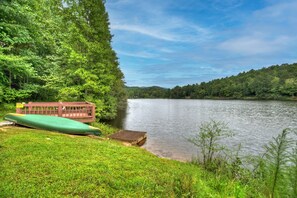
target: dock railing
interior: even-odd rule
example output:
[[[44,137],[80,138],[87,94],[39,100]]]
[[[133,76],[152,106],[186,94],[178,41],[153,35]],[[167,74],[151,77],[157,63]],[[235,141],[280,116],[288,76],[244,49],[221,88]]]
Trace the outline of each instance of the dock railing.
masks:
[[[23,114],[37,114],[55,116],[67,118],[87,123],[94,122],[95,120],[95,106],[93,103],[87,102],[30,102],[26,104],[24,103],[17,103],[16,108],[16,113]]]

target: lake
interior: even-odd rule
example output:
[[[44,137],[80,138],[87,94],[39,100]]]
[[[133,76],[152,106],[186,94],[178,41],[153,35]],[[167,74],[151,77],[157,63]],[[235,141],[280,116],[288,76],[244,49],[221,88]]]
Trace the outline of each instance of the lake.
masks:
[[[231,148],[236,148],[239,143],[241,144],[241,150],[240,155],[257,154],[263,151],[263,145],[269,142],[272,138],[277,136],[284,128],[297,128],[297,102],[291,101],[256,101],[234,100],[201,100],[147,99],[129,99],[127,109],[119,113],[118,117],[112,124],[120,128],[139,131],[146,131],[148,136],[147,143],[142,147],[159,156],[178,160],[187,161],[192,159],[192,157],[197,156],[197,148],[186,140],[199,131],[199,127],[201,123],[213,120],[225,122],[231,130],[235,133],[234,137],[229,138],[223,141]]]

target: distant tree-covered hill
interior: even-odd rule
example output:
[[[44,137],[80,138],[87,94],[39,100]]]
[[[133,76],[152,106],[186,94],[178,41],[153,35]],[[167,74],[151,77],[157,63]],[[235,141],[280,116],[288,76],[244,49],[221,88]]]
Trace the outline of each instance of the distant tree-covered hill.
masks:
[[[292,64],[285,64],[272,66],[258,70],[252,70],[240,73],[236,76],[232,76],[213,80],[209,82],[201,82],[203,83],[184,86],[177,86],[170,90],[162,88],[158,88],[158,92],[149,92],[152,88],[132,88],[138,91],[136,92],[129,92],[129,97],[132,98],[139,98],[143,96],[143,98],[163,98],[165,97],[178,99],[185,98],[195,99],[212,98],[241,99],[296,99],[297,95],[297,63]],[[128,91],[133,89],[128,87]],[[153,93],[153,95],[149,95],[149,93]],[[138,93],[136,95],[132,93]]]
[[[126,87],[127,94],[129,98],[169,98],[170,96],[170,89],[168,89],[156,86],[152,86],[154,87]]]

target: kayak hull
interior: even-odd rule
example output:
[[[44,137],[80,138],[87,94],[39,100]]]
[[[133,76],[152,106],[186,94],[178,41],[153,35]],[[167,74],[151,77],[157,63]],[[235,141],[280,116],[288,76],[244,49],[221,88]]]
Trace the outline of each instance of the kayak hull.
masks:
[[[81,135],[90,135],[88,134],[96,135],[100,135],[101,133],[99,129],[80,122],[73,120],[61,117],[43,115],[31,114],[24,114],[8,113],[10,114],[5,115],[4,119],[15,123],[19,125],[21,125],[33,128],[42,129],[52,131],[56,131],[68,134]]]

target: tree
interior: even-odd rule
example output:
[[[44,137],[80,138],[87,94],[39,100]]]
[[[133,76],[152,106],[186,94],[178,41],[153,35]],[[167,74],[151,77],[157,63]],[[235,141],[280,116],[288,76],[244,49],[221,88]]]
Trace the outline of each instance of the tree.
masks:
[[[294,78],[290,78],[286,79],[284,84],[281,89],[281,91],[284,95],[293,96],[297,96],[297,79],[296,77]]]
[[[232,76],[224,78],[212,80],[208,82],[203,82],[199,84],[188,85],[184,86],[177,86],[169,90],[170,94],[169,93],[170,98],[177,98],[175,99],[184,98],[232,98],[240,99],[245,98],[268,99],[277,99],[290,98],[294,99],[297,95],[297,82],[296,78],[297,74],[297,63],[292,64],[284,64],[280,66],[276,65],[258,70],[250,70],[250,71],[241,73],[236,76]],[[145,88],[143,88],[138,90],[137,95],[141,96],[144,91],[145,93]]]
[[[32,101],[37,100],[42,101],[65,100],[86,100],[96,103],[97,107],[97,114],[98,118],[111,118],[115,117],[118,107],[124,105],[126,100],[126,96],[124,88],[123,74],[120,69],[116,54],[111,47],[111,34],[109,28],[108,15],[105,9],[104,1],[99,0],[8,0],[3,0],[0,4],[0,75],[1,91],[4,96],[0,98],[1,101],[8,102],[24,101],[28,100]]]
[[[35,24],[33,17],[33,13],[27,5],[26,2],[10,1],[1,1],[0,6],[0,66],[1,64],[0,73],[0,82],[2,86],[3,100],[7,102],[12,102],[16,100],[25,99],[29,98],[33,92],[37,92],[37,87],[33,82],[36,77],[36,71],[33,64],[33,60],[36,53],[35,48],[33,27]]]
[[[97,105],[97,117],[111,118],[115,117],[118,108],[124,104],[126,100],[123,80],[124,76],[119,67],[116,55],[111,46],[111,36],[109,28],[108,16],[103,3],[101,0],[67,0],[67,6],[64,6],[64,19],[68,24],[68,29],[65,30],[69,36],[68,40],[63,44],[65,49],[63,55],[67,61],[64,64],[65,69],[64,74],[71,77],[66,80],[66,86],[59,91],[59,99],[65,99],[65,93],[72,89],[72,98],[76,99],[87,100],[93,102]]]

